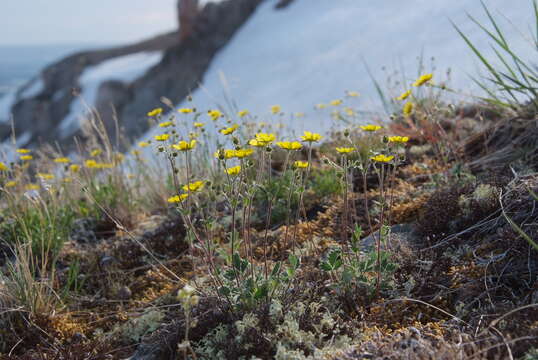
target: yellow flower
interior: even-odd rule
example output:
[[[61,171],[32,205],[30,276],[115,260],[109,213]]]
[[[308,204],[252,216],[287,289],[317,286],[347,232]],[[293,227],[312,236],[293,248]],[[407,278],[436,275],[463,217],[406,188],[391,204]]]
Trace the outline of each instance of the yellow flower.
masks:
[[[21,149],[17,149],[16,152],[20,154],[27,154],[31,152],[31,150],[23,148],[19,148]]]
[[[356,114],[354,110],[351,108],[348,107],[344,108],[345,113],[349,116],[355,116]]]
[[[394,157],[395,156],[389,155],[391,156],[387,156],[383,154],[379,154],[379,155],[372,157],[371,156],[371,160],[378,162],[387,163],[391,161]]]
[[[253,151],[252,149],[242,149],[238,150],[234,150],[234,157],[241,159],[250,155],[254,152]]]
[[[300,142],[296,141],[290,142],[291,141],[287,141],[283,142],[277,142],[276,144],[281,148],[287,150],[299,150],[302,148],[302,144]]]
[[[208,114],[214,122],[215,121],[221,117],[223,115],[221,111],[217,110],[210,110],[209,109]]]
[[[168,201],[170,203],[178,203],[183,201],[190,195],[186,194],[180,194],[182,195],[178,195],[168,198],[167,202]]]
[[[84,163],[87,168],[97,168],[99,167],[98,163],[94,160],[93,159],[89,159],[84,162],[86,163]]]
[[[25,186],[25,190],[31,191],[34,190],[39,190],[40,188],[41,187],[37,184],[28,184]]]
[[[55,176],[52,174],[42,173],[38,173],[37,176],[43,180],[53,180]]]
[[[9,181],[5,183],[5,187],[7,188],[14,187],[18,184],[17,183],[16,181]]]
[[[398,97],[395,99],[401,101],[407,99],[411,94],[411,90],[407,90]]]
[[[85,161],[85,165],[87,168],[98,169],[110,169],[114,167],[114,164],[110,163],[104,163],[96,162],[95,160],[91,159]]]
[[[224,135],[229,135],[233,133],[239,126],[238,124],[234,124],[233,126],[220,130],[220,133]]]
[[[275,105],[271,106],[271,113],[273,114],[277,114],[281,112],[281,106],[279,105]]]
[[[374,132],[381,129],[382,127],[378,125],[368,124],[369,125],[364,125],[360,126],[361,129],[365,131],[372,132]]]
[[[141,147],[146,147],[150,145],[150,143],[148,142],[142,141],[138,143],[138,146]]]
[[[195,140],[191,140],[190,142],[184,141],[183,140],[176,144],[172,145],[172,149],[173,148],[180,151],[189,151],[195,148],[197,141]]]
[[[168,140],[170,135],[168,134],[161,134],[163,135],[158,135],[154,136],[155,140],[158,141],[164,141]]]
[[[101,154],[102,152],[102,150],[98,149],[96,149],[90,152],[90,156],[95,157]]]
[[[309,165],[309,163],[305,161],[295,161],[293,165],[296,168],[300,169],[304,169],[308,167]]]
[[[431,74],[426,74],[421,76],[412,84],[414,87],[418,87],[423,85],[429,81],[433,78],[433,74],[429,73]]]
[[[66,157],[62,157],[54,159],[54,162],[57,163],[69,163],[70,161],[70,159]]]
[[[414,104],[411,102],[407,102],[404,104],[403,111],[403,115],[407,117],[411,115],[414,109]]]
[[[404,143],[408,142],[409,138],[408,137],[396,136],[390,136],[392,137],[388,137],[389,141],[389,142],[398,143]]]
[[[194,127],[199,128],[205,127],[203,126],[206,124],[199,122],[195,122],[194,125]]]
[[[304,135],[302,136],[301,137],[302,140],[308,142],[315,142],[319,141],[322,137],[320,134],[314,133],[308,131],[304,131]]]
[[[132,150],[131,153],[133,156],[138,156],[142,153],[138,150]]]
[[[7,171],[10,169],[2,162],[0,162],[0,171]]]
[[[221,150],[217,150],[214,154],[215,158],[220,159],[230,159],[234,157],[235,157],[235,150],[229,149],[219,149]]]
[[[255,135],[255,138],[249,141],[249,144],[253,146],[260,147],[267,146],[271,144],[276,138],[277,137],[273,134],[265,133],[259,133]]]
[[[334,106],[338,106],[342,104],[344,102],[340,99],[337,99],[332,101],[331,100],[330,105]]]
[[[20,160],[27,161],[32,160],[33,158],[33,156],[31,155],[22,155],[21,157],[20,155]]]
[[[172,121],[169,121],[161,123],[160,122],[159,127],[165,128],[173,125],[173,122]]]
[[[97,166],[97,168],[102,169],[109,169],[114,168],[114,164],[112,163],[98,163]]]
[[[322,103],[320,103],[315,106],[317,109],[322,109],[326,108],[326,105]]]
[[[247,110],[241,110],[243,111],[239,111],[238,114],[239,117],[242,118],[249,114],[249,111]]]
[[[85,161],[85,166],[89,168],[96,169],[110,169],[114,167],[114,164],[110,163],[103,163],[97,162],[94,160],[90,159]]]
[[[74,164],[73,164],[69,167],[71,172],[76,173],[80,170],[80,165]]]
[[[194,192],[202,190],[204,186],[204,182],[202,181],[196,181],[194,182],[183,186],[183,190],[189,192]]]
[[[72,182],[72,178],[68,177],[66,177],[61,180],[65,183],[70,183]]]
[[[340,153],[349,153],[355,151],[355,148],[353,147],[336,147],[336,151]]]
[[[194,110],[191,108],[181,108],[177,110],[179,111],[177,112],[184,114],[192,113]]]
[[[298,112],[294,114],[295,117],[300,118],[304,117],[305,115],[305,113],[303,112]]]
[[[348,91],[347,94],[350,97],[357,97],[361,95],[358,92],[354,91]]]
[[[152,117],[154,117],[162,114],[163,110],[162,108],[156,108],[147,113],[147,116]]]
[[[237,175],[239,174],[241,170],[241,166],[236,166],[234,167],[233,167],[226,169],[227,174],[233,176]]]

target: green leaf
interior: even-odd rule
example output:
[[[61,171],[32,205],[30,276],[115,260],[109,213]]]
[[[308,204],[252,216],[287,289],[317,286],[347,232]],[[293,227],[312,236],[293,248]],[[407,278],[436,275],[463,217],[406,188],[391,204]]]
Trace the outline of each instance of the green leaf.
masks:
[[[219,289],[219,293],[224,296],[229,296],[231,292],[230,290],[231,289],[226,286],[221,286]]]
[[[288,260],[290,264],[293,268],[295,270],[299,268],[300,264],[300,260],[296,255],[292,254],[290,254],[288,258]]]
[[[242,273],[247,269],[248,265],[249,264],[247,260],[241,259],[242,258],[238,255],[240,254],[235,253],[233,256],[233,265],[235,269],[241,273]]]
[[[332,270],[337,270],[342,264],[341,251],[336,249],[332,251],[331,251],[328,257],[328,261],[327,261]]]
[[[233,269],[229,269],[224,272],[224,276],[227,280],[232,281],[235,279],[236,273]]]
[[[263,285],[257,288],[254,293],[253,297],[258,300],[267,296],[268,294],[268,288],[267,284],[263,284]]]
[[[276,276],[277,278],[280,273],[281,269],[281,263],[280,261],[275,264],[271,273],[271,277],[275,278]]]
[[[320,268],[325,271],[331,271],[333,270],[332,266],[328,263],[327,262],[323,262],[320,264]]]

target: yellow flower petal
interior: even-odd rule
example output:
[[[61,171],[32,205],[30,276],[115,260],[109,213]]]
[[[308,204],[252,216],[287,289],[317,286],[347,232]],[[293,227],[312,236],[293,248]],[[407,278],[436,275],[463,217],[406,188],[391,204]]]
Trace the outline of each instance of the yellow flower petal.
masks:
[[[415,87],[419,87],[423,85],[429,81],[433,78],[433,74],[429,73],[431,74],[426,74],[419,77],[412,85]]]

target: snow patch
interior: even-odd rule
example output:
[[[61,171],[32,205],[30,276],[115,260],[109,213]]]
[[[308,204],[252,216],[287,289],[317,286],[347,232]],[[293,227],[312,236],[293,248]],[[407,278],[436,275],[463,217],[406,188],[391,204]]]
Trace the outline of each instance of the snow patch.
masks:
[[[63,137],[68,136],[74,132],[79,128],[80,119],[86,115],[88,111],[95,103],[97,97],[98,89],[102,82],[108,80],[115,80],[127,83],[131,83],[146,73],[152,67],[159,63],[164,53],[160,52],[147,52],[134,54],[116,58],[104,62],[98,65],[87,68],[79,78],[79,84],[82,90],[80,95],[75,98],[71,103],[70,112],[62,121],[58,127]]]
[[[423,52],[427,71],[432,69],[431,56],[435,57],[435,79],[444,81],[446,69],[452,68],[451,88],[464,89],[467,94],[472,83],[466,74],[476,72],[478,62],[468,47],[451,25],[450,20],[459,25],[487,55],[489,46],[487,36],[465,16],[467,11],[480,21],[486,21],[481,3],[466,0],[440,1],[410,0],[404,3],[398,0],[385,0],[382,5],[374,1],[342,0],[296,0],[285,9],[274,10],[275,1],[264,1],[225,48],[218,53],[204,77],[203,86],[192,94],[197,108],[205,110],[219,105],[233,113],[235,109],[225,102],[223,95],[237,103],[240,109],[245,108],[258,115],[267,114],[266,121],[276,121],[268,115],[271,104],[279,104],[286,113],[306,112],[306,120],[289,124],[297,133],[304,130],[327,131],[332,123],[327,111],[314,111],[313,105],[344,97],[345,90],[355,90],[364,95],[358,99],[345,99],[344,106],[351,104],[363,111],[375,111],[382,116],[380,101],[365,65],[370,67],[375,78],[384,86],[390,70],[402,70],[397,79],[409,83],[417,77],[419,63],[417,58]],[[516,6],[503,0],[489,0],[485,3],[499,19],[507,18],[520,24],[522,32],[526,34],[526,24],[532,24],[532,4],[525,2],[525,6]],[[516,29],[505,23],[504,29],[512,47],[530,58],[532,48]],[[223,86],[222,77],[227,81]],[[396,92],[404,89],[400,86]]]
[[[37,95],[42,92],[45,86],[44,82],[41,76],[39,76],[31,80],[29,84],[25,86],[24,90],[21,92],[20,97],[23,98],[31,98]]]
[[[0,98],[0,122],[9,122],[11,117],[11,108],[14,104],[16,100],[16,96],[17,92],[16,89],[13,89]]]

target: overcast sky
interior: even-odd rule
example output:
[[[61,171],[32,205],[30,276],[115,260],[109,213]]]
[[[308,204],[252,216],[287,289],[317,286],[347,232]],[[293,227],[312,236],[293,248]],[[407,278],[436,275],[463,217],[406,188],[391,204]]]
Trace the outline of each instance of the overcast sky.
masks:
[[[0,0],[0,45],[25,45],[102,43],[107,44],[123,43],[138,40],[171,30],[176,27],[175,0]]]

